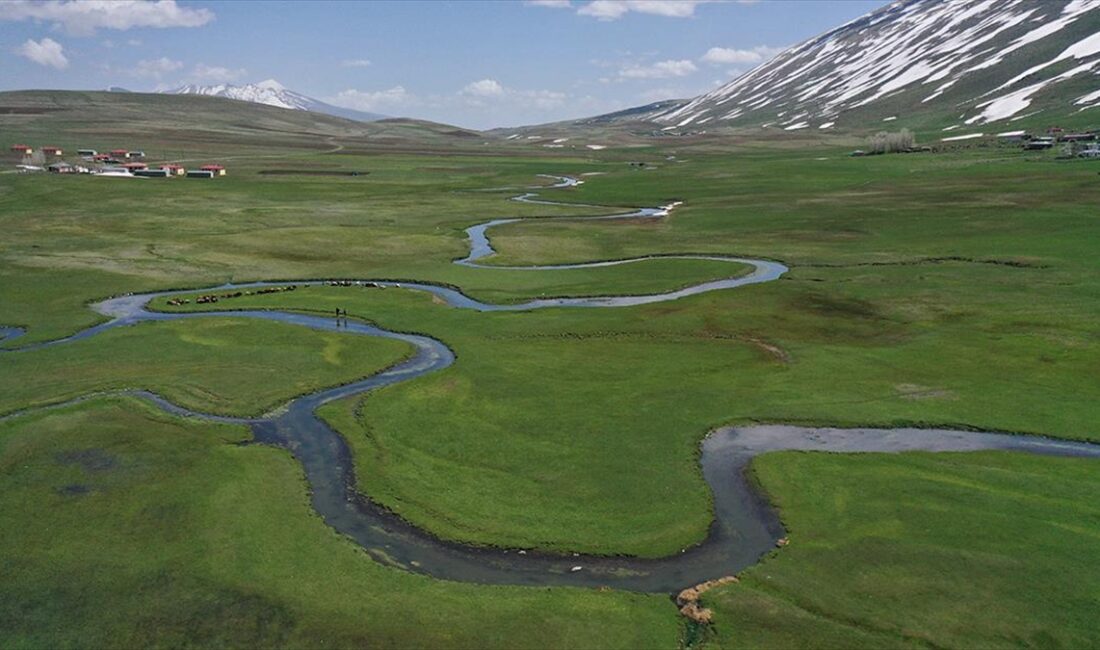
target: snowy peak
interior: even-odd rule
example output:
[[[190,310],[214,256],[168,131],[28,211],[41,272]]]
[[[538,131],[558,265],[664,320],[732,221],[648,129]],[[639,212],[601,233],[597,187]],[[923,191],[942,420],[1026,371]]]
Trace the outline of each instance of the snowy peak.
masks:
[[[172,94],[189,94],[219,97],[268,105],[286,109],[318,112],[360,121],[375,121],[386,116],[337,107],[290,90],[274,79],[269,79],[255,84],[238,85],[222,84],[204,86],[191,84],[182,86],[168,92]]]
[[[256,84],[256,87],[259,88],[276,92],[287,90],[282,84],[273,79],[269,79]]]
[[[288,90],[275,80],[269,80],[256,84],[247,84],[242,86],[223,84],[205,86],[197,85],[186,85],[172,91],[175,94],[193,94],[222,97],[296,110],[311,110],[310,106],[319,102],[304,95]]]
[[[972,125],[1015,120],[1047,110],[1082,110],[1100,105],[1100,0],[901,0],[786,50],[770,61],[707,94],[656,116],[656,121],[684,127],[718,123],[769,124],[789,130],[832,127],[835,123],[861,124],[896,117],[926,116]]]

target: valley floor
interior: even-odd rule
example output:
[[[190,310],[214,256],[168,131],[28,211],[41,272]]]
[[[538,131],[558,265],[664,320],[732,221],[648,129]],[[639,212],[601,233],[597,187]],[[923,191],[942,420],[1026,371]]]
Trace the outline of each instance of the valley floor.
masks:
[[[486,313],[451,308],[426,294],[398,289],[323,287],[229,299],[216,306],[335,313],[443,340],[458,360],[440,373],[326,405],[321,413],[348,441],[359,486],[371,499],[436,536],[468,543],[571,553],[667,556],[703,540],[711,521],[711,501],[697,461],[699,441],[716,426],[752,422],[968,428],[1100,441],[1100,269],[1095,260],[1096,166],[991,149],[932,155],[849,158],[828,145],[805,151],[755,145],[724,153],[659,148],[534,158],[516,155],[295,154],[294,165],[371,170],[359,177],[260,174],[273,160],[243,160],[218,183],[104,183],[103,179],[0,175],[0,324],[27,330],[0,345],[12,348],[65,336],[103,319],[85,305],[107,295],[265,279],[345,278],[432,281],[487,301],[668,291],[730,274],[727,263],[659,258],[626,266],[548,271],[467,268],[451,263],[466,253],[465,227],[492,218],[604,214],[592,204],[630,207],[685,202],[666,218],[594,222],[548,219],[501,226],[490,233],[497,265],[562,264],[677,252],[779,260],[791,268],[779,281],[637,307]],[[785,452],[757,458],[750,474],[776,505],[792,542],[705,597],[715,623],[702,628],[681,618],[667,595],[590,589],[474,585],[434,580],[379,563],[325,526],[311,509],[300,467],[282,450],[247,443],[248,429],[175,417],[111,391],[145,387],[197,411],[256,416],[298,395],[368,376],[410,354],[400,343],[233,318],[197,318],[116,328],[93,339],[0,356],[0,415],[29,410],[0,422],[0,567],[0,637],[5,647],[80,646],[677,647],[1083,646],[1100,642],[1093,615],[1100,590],[1100,520],[1094,462],[1007,453],[844,455]],[[508,202],[541,174],[568,174],[590,179],[576,188],[545,191],[577,208]],[[97,398],[52,409],[36,408],[91,394]],[[158,309],[209,310],[213,305],[166,305]]]

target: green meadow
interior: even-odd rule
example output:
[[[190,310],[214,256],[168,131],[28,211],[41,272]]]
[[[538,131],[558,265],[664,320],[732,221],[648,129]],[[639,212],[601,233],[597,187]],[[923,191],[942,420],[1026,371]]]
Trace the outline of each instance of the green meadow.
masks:
[[[267,148],[251,140],[224,179],[149,181],[0,174],[0,323],[28,328],[5,349],[64,336],[102,320],[87,304],[117,294],[265,279],[287,281],[328,278],[414,280],[453,286],[481,300],[506,303],[535,297],[654,293],[746,272],[739,264],[661,258],[606,268],[547,271],[466,268],[451,263],[467,253],[465,227],[494,217],[547,217],[490,230],[498,265],[565,263],[678,253],[709,253],[780,260],[792,269],[782,280],[640,307],[484,313],[452,308],[424,293],[392,288],[321,287],[158,309],[281,309],[323,314],[346,308],[352,318],[445,341],[458,360],[447,370],[323,407],[321,415],[349,440],[361,491],[436,536],[475,544],[653,557],[674,553],[704,538],[710,521],[710,498],[698,466],[698,442],[716,426],[748,422],[972,428],[1100,441],[1100,245],[1098,164],[987,146],[945,153],[849,158],[841,143],[698,140],[584,153],[474,144],[423,153],[372,145],[371,136],[334,132],[328,154],[292,139]],[[231,316],[139,324],[41,350],[0,355],[0,414],[32,409],[0,423],[0,646],[529,647],[1077,647],[1096,644],[1100,516],[1088,496],[1096,491],[1093,463],[1004,453],[871,455],[773,454],[755,460],[751,474],[777,507],[793,541],[703,600],[714,612],[713,627],[689,629],[665,594],[454,584],[383,567],[325,526],[311,510],[301,470],[285,451],[246,444],[248,430],[169,416],[138,400],[109,396],[51,409],[36,409],[85,395],[144,387],[195,410],[238,415],[261,414],[301,394],[369,376],[410,353],[400,343]],[[577,206],[530,205],[507,200],[551,174],[590,174],[582,186],[542,194]],[[675,200],[685,203],[664,220],[582,221],[552,217],[597,215]],[[370,172],[356,177],[259,173],[303,167]],[[232,155],[208,133],[211,154]]]

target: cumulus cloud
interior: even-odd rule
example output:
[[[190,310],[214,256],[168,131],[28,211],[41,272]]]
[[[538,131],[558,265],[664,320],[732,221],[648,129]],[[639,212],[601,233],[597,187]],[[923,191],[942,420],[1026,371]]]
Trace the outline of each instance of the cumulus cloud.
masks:
[[[505,105],[520,108],[533,108],[543,110],[562,106],[567,98],[565,93],[548,90],[528,90],[509,88],[504,86],[494,79],[484,79],[467,84],[458,94],[465,99],[468,105],[483,106],[493,104],[500,106]]]
[[[105,29],[126,30],[138,27],[161,28],[202,26],[214,19],[214,14],[209,9],[181,7],[173,0],[5,0],[0,16],[0,21],[13,21],[32,20],[49,23],[73,35],[89,35],[101,28]]]
[[[743,49],[716,47],[712,47],[701,57],[701,61],[716,65],[758,64],[770,59],[780,52],[782,48],[775,48],[767,46],[758,46],[750,49]]]
[[[697,66],[690,60],[669,60],[657,62],[649,65],[633,65],[625,67],[619,71],[620,78],[633,79],[660,79],[686,76],[697,71]]]
[[[509,92],[514,101],[521,106],[545,110],[559,107],[564,105],[568,96],[562,92],[547,90],[514,90]]]
[[[462,93],[468,95],[480,97],[492,97],[504,95],[504,88],[500,83],[492,79],[483,79],[468,84],[463,88]]]
[[[165,75],[182,69],[185,65],[181,62],[165,57],[143,60],[138,61],[134,67],[130,72],[131,76],[142,78],[160,79]]]
[[[348,59],[341,62],[342,67],[350,67],[354,68],[363,67],[368,67],[372,64],[370,60],[364,59]]]
[[[18,54],[37,64],[58,69],[68,68],[69,62],[63,51],[63,45],[47,37],[36,42],[30,38],[16,50]]]
[[[197,83],[228,83],[239,79],[245,75],[247,71],[243,68],[239,69],[233,69],[221,66],[210,66],[199,62],[192,70],[188,76],[188,80]]]
[[[336,96],[329,98],[328,102],[334,105],[364,111],[377,111],[401,106],[405,106],[415,103],[415,97],[406,91],[404,87],[399,85],[388,89],[376,91],[362,91],[354,89],[349,89],[339,92]]]
[[[616,20],[631,12],[668,17],[686,18],[693,16],[696,6],[703,4],[709,0],[595,0],[580,7],[577,12],[581,15],[593,17],[603,21]]]

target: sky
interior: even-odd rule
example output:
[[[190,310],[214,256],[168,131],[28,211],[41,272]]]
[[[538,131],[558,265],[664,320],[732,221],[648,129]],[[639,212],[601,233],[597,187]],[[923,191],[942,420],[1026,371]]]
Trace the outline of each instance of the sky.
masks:
[[[183,84],[252,83],[273,79],[290,89],[335,105],[394,116],[416,117],[477,129],[540,123],[589,116],[671,98],[694,97],[743,73],[788,47],[886,4],[886,0],[547,0],[351,2],[229,2],[177,0],[0,0],[0,89],[104,89],[113,85],[136,91],[166,90]]]

